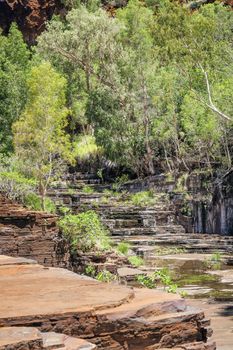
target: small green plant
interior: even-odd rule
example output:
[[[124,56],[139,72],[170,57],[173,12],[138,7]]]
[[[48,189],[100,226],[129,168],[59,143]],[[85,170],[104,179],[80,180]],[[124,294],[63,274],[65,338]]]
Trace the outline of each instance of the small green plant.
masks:
[[[127,174],[124,174],[116,178],[116,180],[112,187],[114,189],[112,190],[119,191],[126,182],[129,181],[129,178]]]
[[[110,249],[110,239],[108,231],[102,223],[97,213],[91,210],[84,212],[77,215],[68,214],[59,220],[59,226],[63,233],[67,236],[70,241],[73,250],[89,251],[94,249],[98,251]]]
[[[182,298],[184,298],[188,296],[188,292],[187,291],[181,290],[179,293]]]
[[[103,170],[102,168],[98,169],[97,174],[97,175],[103,184],[104,180],[103,174]]]
[[[222,254],[220,252],[216,252],[212,254],[210,259],[212,260],[210,261],[217,262],[221,262],[222,258]]]
[[[130,201],[133,205],[138,206],[151,205],[155,204],[156,199],[153,191],[149,190],[151,191],[144,191],[136,193],[132,195],[131,196]]]
[[[174,175],[170,172],[166,173],[165,177],[166,175],[166,180],[167,182],[171,182],[174,181]]]
[[[58,210],[59,210],[59,214],[64,216],[65,215],[69,214],[71,212],[70,208],[67,207],[63,205],[61,205]]]
[[[32,210],[38,211],[42,211],[41,198],[35,193],[30,193],[26,195],[25,196],[24,201],[23,201],[26,206]],[[44,201],[45,211],[49,213],[56,213],[56,206],[54,202],[49,198],[46,197]]]
[[[67,192],[69,195],[73,195],[77,192],[72,188],[69,188],[68,187]]]
[[[127,255],[129,251],[131,246],[130,245],[129,243],[125,242],[120,242],[117,247],[117,252],[123,254],[123,255]]]
[[[90,186],[85,186],[82,188],[82,192],[88,194],[93,194],[94,193],[94,189]]]
[[[204,263],[207,269],[216,270],[217,270],[221,269],[222,263],[222,254],[219,252],[214,252],[210,257],[205,259]]]
[[[152,276],[144,275],[138,275],[136,279],[137,279],[137,282],[141,284],[143,286],[147,288],[152,289],[156,287],[156,285],[155,280],[153,274]]]
[[[159,270],[154,273],[155,278],[159,280],[162,285],[163,285],[165,290],[170,293],[176,293],[177,291],[178,286],[174,283],[168,269],[166,268],[162,268],[164,269]]]
[[[128,259],[131,265],[133,265],[135,267],[139,267],[143,265],[144,265],[144,261],[141,257],[134,255],[133,256],[129,256]]]
[[[106,270],[102,270],[104,271],[100,271],[97,275],[96,278],[97,280],[102,282],[106,282],[108,283],[113,281],[116,280],[117,277],[113,274],[110,272]]]
[[[102,196],[104,197],[101,197],[101,203],[104,204],[109,204],[110,200],[110,198],[106,196]]]
[[[102,192],[108,197],[114,197],[118,198],[121,197],[122,193],[122,192],[115,191],[108,189],[106,189]]]
[[[174,190],[174,192],[180,193],[184,193],[187,192],[187,185],[188,173],[185,173],[181,175],[177,180],[176,186]]]
[[[94,278],[96,274],[96,270],[94,266],[92,265],[87,265],[85,269],[85,274],[89,276]]]

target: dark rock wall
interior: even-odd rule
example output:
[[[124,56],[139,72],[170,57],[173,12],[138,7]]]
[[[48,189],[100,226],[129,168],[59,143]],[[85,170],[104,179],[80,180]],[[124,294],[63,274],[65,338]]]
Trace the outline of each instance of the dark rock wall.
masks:
[[[38,35],[44,30],[46,21],[51,19],[54,13],[59,13],[62,9],[61,4],[59,0],[0,0],[0,26],[6,34],[7,33],[12,22],[16,22],[23,34],[26,41],[30,44],[34,44]]]
[[[224,178],[218,181],[213,188],[212,197],[211,201],[205,203],[201,200],[194,203],[194,216],[193,214],[194,222],[195,232],[202,232],[219,234],[226,235],[233,235],[233,172],[229,172]]]

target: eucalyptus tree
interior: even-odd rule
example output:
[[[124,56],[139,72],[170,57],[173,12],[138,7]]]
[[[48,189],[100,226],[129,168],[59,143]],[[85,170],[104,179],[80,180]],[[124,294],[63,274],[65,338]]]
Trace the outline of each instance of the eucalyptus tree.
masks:
[[[64,161],[72,161],[71,147],[69,137],[65,131],[67,124],[67,119],[68,111],[65,105],[65,99],[66,79],[53,69],[49,63],[44,62],[37,66],[32,68],[27,79],[28,91],[28,99],[24,110],[21,115],[19,120],[15,122],[13,126],[15,153],[22,163],[22,173],[32,177],[37,181],[41,200],[42,209],[45,210],[45,200],[47,189],[52,180],[60,176],[62,172]]]
[[[12,140],[12,136],[11,127],[13,122],[17,120],[25,104],[27,92],[26,85],[26,74],[29,64],[30,53],[23,40],[22,35],[14,23],[10,29],[8,37],[0,35],[0,153],[9,153],[13,151]]]

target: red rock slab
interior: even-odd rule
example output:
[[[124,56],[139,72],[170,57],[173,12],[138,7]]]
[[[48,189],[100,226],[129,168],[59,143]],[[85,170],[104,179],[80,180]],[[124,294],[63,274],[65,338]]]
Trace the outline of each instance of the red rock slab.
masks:
[[[36,261],[31,259],[27,259],[20,257],[19,258],[13,257],[2,255],[0,255],[0,266],[9,265],[26,265],[37,264],[37,262]]]
[[[73,273],[65,269],[53,268],[47,268],[34,264],[32,265],[12,265],[0,266],[0,298],[2,301],[0,307],[0,319],[24,317],[34,315],[58,315],[69,313],[78,313],[110,308],[119,306],[133,298],[134,294],[131,289],[117,285],[102,283]]]
[[[119,320],[126,317],[141,317],[148,318],[161,315],[165,313],[173,313],[182,312],[186,310],[186,304],[185,300],[181,298],[176,294],[171,294],[155,290],[145,289],[146,288],[140,289],[134,288],[135,294],[133,302],[125,304],[113,309],[101,310],[96,312],[97,315],[105,315],[109,319],[114,320]]]
[[[3,328],[0,328],[0,349],[7,349],[7,346],[13,346],[9,349],[18,349],[16,348],[25,349],[43,349],[43,342],[42,337],[40,333],[36,328],[28,327],[7,327]]]

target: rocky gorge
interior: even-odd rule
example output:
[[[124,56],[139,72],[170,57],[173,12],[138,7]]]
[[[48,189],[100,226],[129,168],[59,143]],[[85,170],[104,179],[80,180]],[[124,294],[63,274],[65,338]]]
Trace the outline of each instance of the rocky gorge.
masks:
[[[157,200],[153,206],[136,206],[124,199],[124,203],[107,191],[109,197],[106,201],[106,185],[108,190],[112,185],[101,184],[99,180],[89,174],[77,174],[75,178],[62,183],[55,189],[51,189],[50,196],[56,203],[58,208],[63,205],[69,206],[74,213],[93,208],[100,214],[104,223],[109,229],[116,244],[122,241],[128,241],[134,253],[144,258],[145,264],[137,269],[131,268],[126,256],[116,258],[113,253],[108,257],[95,254],[73,255],[66,240],[62,237],[56,224],[57,216],[31,211],[1,196],[1,214],[0,236],[1,260],[1,293],[6,303],[2,304],[0,322],[2,333],[1,339],[4,350],[9,348],[9,334],[17,334],[11,339],[20,339],[14,343],[24,342],[19,329],[27,328],[21,334],[29,333],[32,338],[37,334],[36,343],[45,344],[45,338],[58,343],[65,342],[75,344],[73,348],[63,344],[64,349],[76,349],[75,339],[80,338],[87,342],[84,348],[113,349],[160,349],[211,350],[216,348],[214,342],[208,339],[212,333],[209,320],[205,320],[203,312],[196,309],[203,305],[199,299],[189,302],[175,294],[166,293],[160,288],[153,290],[137,287],[133,289],[130,282],[128,287],[120,286],[117,281],[105,284],[79,274],[84,272],[84,267],[91,264],[99,270],[108,270],[119,275],[119,280],[133,281],[135,275],[146,274],[161,266],[168,266],[170,270],[200,274],[202,261],[204,266],[207,258],[216,251],[216,244],[221,252],[231,262],[232,243],[231,238],[217,235],[211,236],[185,232],[184,228],[180,223],[173,203],[165,194],[172,184],[157,182]],[[192,294],[204,300],[212,296],[204,295],[207,287],[189,282],[192,288],[183,284],[182,288],[191,298]],[[219,331],[214,322],[217,334],[212,337],[219,342],[218,350],[231,350],[231,328],[223,331],[223,338],[219,341]],[[128,186],[128,191],[137,192],[138,185],[130,183],[123,186]],[[85,193],[85,186],[93,187],[93,193]],[[226,307],[231,305],[230,297],[231,293],[228,286],[228,297]],[[215,316],[204,307],[207,313],[215,320]],[[14,349],[19,349],[18,345],[10,345]],[[8,258],[2,255],[9,255],[17,258]],[[224,337],[227,345],[222,347]],[[48,348],[44,344],[37,348]],[[62,269],[64,267],[75,272]],[[11,293],[7,296],[9,289]]]

